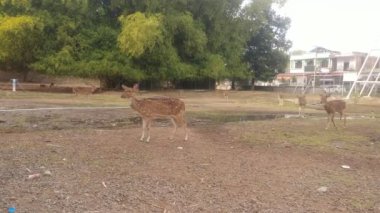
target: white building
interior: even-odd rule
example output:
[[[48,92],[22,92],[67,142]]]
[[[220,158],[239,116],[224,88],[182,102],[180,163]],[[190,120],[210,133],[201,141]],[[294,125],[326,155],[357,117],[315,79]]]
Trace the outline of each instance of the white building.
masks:
[[[294,54],[290,56],[289,71],[278,75],[276,80],[280,82],[287,83],[293,86],[302,86],[311,85],[315,82],[315,86],[343,85],[347,84],[347,86],[356,79],[357,73],[360,69],[364,61],[367,54],[358,52],[343,53],[326,49],[321,47],[317,47],[309,52],[300,54]]]

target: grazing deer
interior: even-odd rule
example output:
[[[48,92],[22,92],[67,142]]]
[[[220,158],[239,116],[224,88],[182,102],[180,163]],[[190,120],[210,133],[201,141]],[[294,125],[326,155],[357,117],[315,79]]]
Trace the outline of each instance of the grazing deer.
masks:
[[[335,128],[337,129],[337,128],[334,121],[335,112],[338,112],[340,115],[340,119],[341,121],[343,115],[344,117],[344,128],[346,125],[346,116],[344,112],[344,111],[346,108],[346,102],[342,100],[335,100],[327,101],[327,98],[330,97],[330,94],[322,94],[320,95],[321,99],[321,104],[324,104],[324,108],[326,111],[328,115],[328,121],[327,125],[325,129],[327,130],[329,127],[330,122],[332,122]]]
[[[140,84],[136,83],[132,86],[134,87],[129,87],[125,85],[122,85],[122,88],[125,90],[129,90],[133,92],[134,93],[135,93],[139,94],[140,90],[139,89],[139,85]]]
[[[52,88],[54,85],[54,83],[50,83],[49,85],[44,84],[40,84],[41,89],[42,88],[46,88],[47,87]]]
[[[302,112],[305,107],[307,103],[306,99],[306,95],[304,94],[297,96],[298,100],[299,110],[299,116],[301,116],[301,110]]]
[[[221,94],[222,95],[224,99],[228,101],[229,99],[229,90],[220,89],[216,89],[215,91],[217,95]]]
[[[80,86],[78,87],[74,87],[72,88],[72,92],[76,95],[80,95],[78,94],[85,95],[89,95],[95,93],[95,92],[97,89],[96,87],[91,85],[91,87],[84,87]]]
[[[166,118],[170,119],[174,126],[174,130],[169,139],[173,139],[175,134],[177,130],[177,125],[184,127],[185,133],[185,142],[188,138],[187,124],[185,118],[185,106],[184,102],[179,99],[175,98],[165,97],[157,97],[138,99],[134,96],[135,90],[132,88],[122,85],[124,91],[120,98],[131,98],[131,108],[137,112],[142,118],[142,135],[140,139],[142,142],[145,137],[145,132],[147,132],[146,142],[149,142],[150,138],[150,129],[152,120],[159,118]]]

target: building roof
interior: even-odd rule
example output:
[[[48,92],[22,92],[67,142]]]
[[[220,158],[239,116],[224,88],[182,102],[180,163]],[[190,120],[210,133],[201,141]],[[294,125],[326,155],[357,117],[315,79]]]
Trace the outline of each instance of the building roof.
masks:
[[[313,49],[309,52],[318,53],[329,53],[340,54],[340,53],[339,51],[335,51],[331,50],[321,47],[317,47]]]
[[[349,52],[345,53],[342,53],[334,56],[338,58],[339,57],[345,57],[360,56],[367,56],[367,53],[357,52]]]

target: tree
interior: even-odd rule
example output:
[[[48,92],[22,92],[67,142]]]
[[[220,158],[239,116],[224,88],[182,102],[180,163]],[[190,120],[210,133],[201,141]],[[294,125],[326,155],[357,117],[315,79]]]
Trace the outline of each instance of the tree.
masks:
[[[39,72],[55,75],[62,75],[98,78],[113,87],[123,80],[132,81],[146,80],[159,82],[170,81],[177,85],[181,82],[210,82],[224,78],[230,78],[233,82],[253,76],[259,79],[271,79],[276,69],[281,72],[289,44],[284,36],[289,24],[286,18],[278,16],[270,7],[275,3],[284,4],[284,0],[256,0],[243,9],[241,8],[242,0],[91,0],[0,0],[0,15],[5,20],[9,17],[31,17],[36,24],[14,25],[29,29],[35,26],[26,39],[16,36],[11,38],[20,40],[19,44],[25,46],[32,45],[10,57],[9,53],[1,52],[0,65],[19,70],[23,67],[31,68]],[[13,46],[2,45],[0,49],[12,50]]]
[[[162,21],[162,16],[158,14],[154,15],[147,16],[141,12],[137,12],[128,16],[121,16],[119,19],[122,24],[122,30],[118,37],[118,45],[122,52],[127,54],[132,57],[138,57],[142,55],[146,51],[150,50],[158,43],[163,42]]]
[[[290,20],[288,18],[277,15],[275,11],[271,7],[274,1],[270,0],[258,0],[250,4],[246,10],[246,19],[252,23],[251,32],[254,32],[247,43],[247,49],[245,55],[245,59],[248,63],[253,74],[254,80],[271,81],[276,74],[284,71],[287,65],[289,57],[287,52],[291,46],[291,42],[287,40],[285,36],[290,24]]]
[[[37,18],[30,16],[19,16],[15,17],[5,17],[1,18],[0,23],[0,62],[7,67],[21,72],[24,72],[26,77],[29,70],[29,65],[37,60],[38,52],[42,44],[41,40],[43,25]]]

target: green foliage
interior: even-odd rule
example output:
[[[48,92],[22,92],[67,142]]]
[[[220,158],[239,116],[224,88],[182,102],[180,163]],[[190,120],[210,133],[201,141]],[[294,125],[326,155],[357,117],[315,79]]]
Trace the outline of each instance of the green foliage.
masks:
[[[253,20],[254,24],[251,31],[255,32],[250,38],[247,43],[248,46],[245,55],[245,60],[249,63],[254,79],[266,81],[271,80],[278,73],[283,72],[286,68],[289,58],[288,54],[286,53],[289,49],[291,45],[291,41],[285,40],[286,32],[290,25],[290,19],[277,15],[271,8],[273,1],[271,0],[258,0],[253,3],[246,9],[245,14],[247,20]]]
[[[203,76],[208,77],[212,79],[219,80],[228,76],[228,74],[225,67],[226,65],[222,57],[223,56],[210,54],[207,58],[205,62],[204,68],[202,70]]]
[[[177,48],[179,56],[184,60],[190,60],[194,59],[203,55],[207,47],[207,37],[201,24],[201,23],[195,21],[190,13],[185,13],[183,14],[179,14],[167,15],[165,18],[165,26],[167,30],[167,37],[169,37],[169,40],[173,40],[173,45]]]
[[[271,79],[276,72],[281,72],[287,62],[286,52],[291,44],[284,38],[289,25],[289,20],[279,16],[271,9],[273,4],[283,5],[285,0],[256,0],[244,8],[240,8],[243,0],[96,0],[0,0],[0,66],[18,70],[29,70],[29,68],[48,74],[90,77],[97,77],[112,82],[120,82],[120,77],[130,81],[138,81],[143,80],[180,82],[181,80],[190,81],[218,80],[223,78],[244,79],[253,76],[258,79]]]
[[[40,41],[42,33],[43,28],[43,24],[36,18],[29,16],[18,16],[16,17],[5,17],[1,18],[0,27],[0,61],[18,70],[25,69],[28,64],[36,60],[36,55],[42,43]]]
[[[144,13],[137,12],[128,16],[122,16],[118,19],[122,24],[122,30],[118,38],[118,44],[121,50],[122,51],[132,57],[138,57],[142,55],[146,51],[150,50],[158,43],[163,42],[162,21],[162,17],[160,14],[147,16]]]
[[[30,1],[31,0],[0,0],[0,5],[14,5],[20,7],[29,7],[31,6]]]

